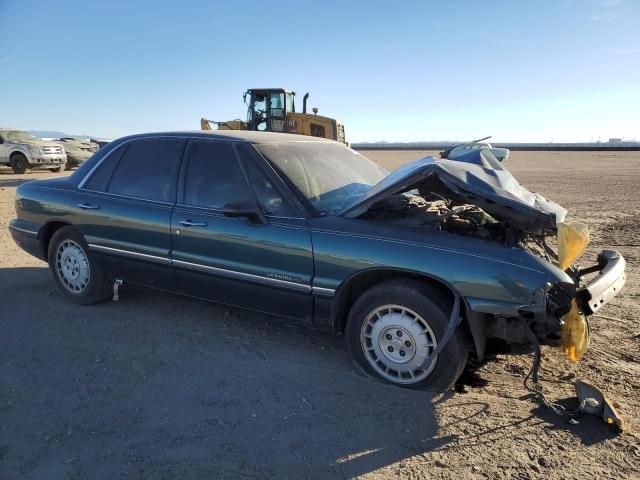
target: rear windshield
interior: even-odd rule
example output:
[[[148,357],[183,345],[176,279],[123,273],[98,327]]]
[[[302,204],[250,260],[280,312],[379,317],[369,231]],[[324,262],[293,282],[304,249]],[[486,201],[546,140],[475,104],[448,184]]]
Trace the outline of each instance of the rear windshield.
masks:
[[[287,177],[316,210],[324,214],[335,214],[364,195],[373,186],[389,173],[383,168],[359,153],[338,143],[310,142],[294,142],[274,144],[259,144],[255,146],[269,161]]]

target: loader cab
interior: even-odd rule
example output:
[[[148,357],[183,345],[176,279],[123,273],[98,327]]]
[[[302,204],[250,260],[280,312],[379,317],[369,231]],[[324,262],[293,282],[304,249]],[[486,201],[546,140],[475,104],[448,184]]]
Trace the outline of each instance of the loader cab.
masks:
[[[291,112],[295,112],[295,104],[294,102],[295,92],[289,91],[285,89],[277,88],[279,89],[250,89],[245,92],[244,96],[244,100],[248,107],[247,122],[249,130],[280,132],[285,132],[287,114]]]

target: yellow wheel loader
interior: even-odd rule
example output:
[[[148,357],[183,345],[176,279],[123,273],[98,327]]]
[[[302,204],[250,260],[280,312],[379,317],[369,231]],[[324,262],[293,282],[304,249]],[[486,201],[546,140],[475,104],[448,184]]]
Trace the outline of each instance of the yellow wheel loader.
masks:
[[[295,109],[295,92],[280,88],[259,88],[247,90],[244,94],[244,101],[248,108],[246,122],[239,119],[228,121],[214,121],[201,118],[201,130],[211,130],[215,127],[219,130],[247,130],[277,132],[299,134],[330,139],[346,143],[344,125],[341,121],[328,117],[318,115],[318,108],[312,108],[313,113],[307,113],[307,104],[309,93],[304,94],[302,112],[298,113]]]

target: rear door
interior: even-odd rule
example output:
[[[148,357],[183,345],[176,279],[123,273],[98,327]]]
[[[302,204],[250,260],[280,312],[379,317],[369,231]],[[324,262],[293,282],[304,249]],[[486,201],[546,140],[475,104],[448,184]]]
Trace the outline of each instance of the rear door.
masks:
[[[74,222],[81,229],[91,249],[112,276],[130,282],[160,288],[171,289],[176,288],[175,276],[170,266],[171,232],[170,225],[172,208],[175,204],[178,174],[186,140],[173,137],[136,139],[117,148],[104,160],[80,190],[76,207],[78,214]]]
[[[294,318],[310,322],[312,313],[311,281],[313,273],[313,263],[310,232],[304,218],[292,208],[269,180],[267,174],[249,153],[251,147],[222,141],[193,139],[187,145],[182,170],[177,204],[172,217],[173,248],[172,259],[180,287],[185,293],[223,303]],[[255,194],[259,192],[267,223],[253,223],[246,218],[231,218],[224,215],[224,206],[230,202],[249,201],[257,202]],[[256,193],[247,181],[247,173],[261,191]],[[246,158],[246,170],[236,152],[241,152]]]

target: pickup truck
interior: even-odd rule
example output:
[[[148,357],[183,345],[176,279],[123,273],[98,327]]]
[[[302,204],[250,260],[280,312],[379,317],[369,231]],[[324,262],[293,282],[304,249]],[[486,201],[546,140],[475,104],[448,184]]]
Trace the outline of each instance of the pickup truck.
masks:
[[[0,165],[10,166],[16,174],[20,174],[25,173],[28,169],[37,168],[44,168],[56,172],[61,171],[65,166],[67,162],[67,156],[64,147],[59,143],[40,139],[26,132],[17,130],[5,129],[0,129]]]

